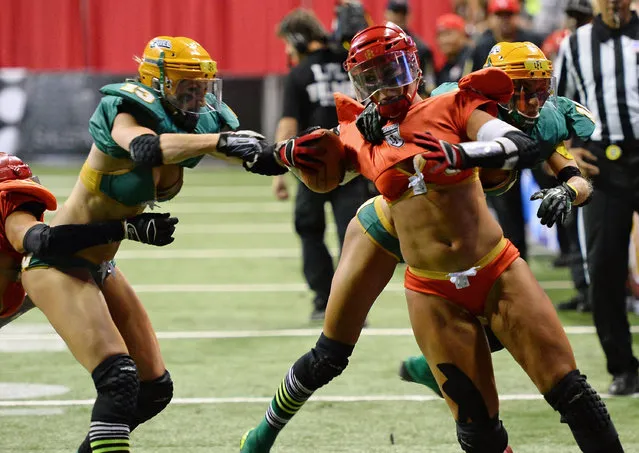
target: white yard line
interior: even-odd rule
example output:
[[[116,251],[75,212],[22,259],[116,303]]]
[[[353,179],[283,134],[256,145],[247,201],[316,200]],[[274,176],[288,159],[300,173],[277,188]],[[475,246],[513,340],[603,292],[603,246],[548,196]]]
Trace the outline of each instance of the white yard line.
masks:
[[[196,197],[227,198],[246,198],[250,197],[269,198],[273,199],[274,195],[270,186],[189,186],[187,182],[178,195],[178,200],[183,198]],[[71,192],[72,186],[48,186],[46,187],[58,197],[66,198]]]
[[[433,395],[372,395],[352,396],[347,395],[343,396],[312,396],[309,401],[316,402],[350,403],[365,402],[416,402],[443,401],[440,397]],[[249,397],[201,398],[173,398],[171,404],[176,405],[209,404],[248,404],[253,403],[266,404],[271,401],[273,397]],[[8,400],[0,401],[0,407],[47,407],[80,406],[90,406],[94,404],[94,399],[84,399],[82,400],[27,400],[19,401]],[[520,401],[543,400],[543,396],[539,394],[510,394],[498,396],[501,401]],[[603,398],[611,398],[606,394],[599,394]],[[631,398],[639,398],[639,394],[634,394]]]
[[[291,235],[295,233],[292,217],[291,221],[286,223],[251,223],[207,224],[179,224],[176,231],[176,236],[187,234],[284,234]],[[332,232],[336,230],[335,225],[331,223],[327,225],[327,231]]]
[[[308,286],[303,283],[254,284],[243,284],[175,284],[133,285],[136,292],[141,293],[184,293],[188,292],[205,293],[254,292],[304,292],[308,290]],[[545,281],[540,283],[545,290],[572,289],[574,284],[569,281]],[[386,287],[385,291],[392,292],[404,292],[403,284],[399,283],[391,283]]]
[[[141,249],[135,250],[120,250],[115,257],[116,261],[125,260],[163,260],[186,259],[208,259],[212,258],[221,259],[241,259],[248,258],[252,259],[261,258],[301,258],[301,249],[297,248],[254,248],[242,249],[238,248],[218,249],[161,249],[157,248],[149,249]],[[329,251],[335,256],[337,252],[336,248]]]
[[[319,327],[317,328],[295,329],[259,330],[228,330],[156,332],[158,339],[168,340],[226,339],[257,338],[315,337],[322,331]],[[43,332],[39,330],[35,333],[24,332],[19,323],[14,326],[9,326],[0,331],[0,340],[6,347],[9,342],[45,341],[60,340],[56,332]],[[361,336],[392,337],[413,337],[413,331],[409,328],[365,328]],[[597,332],[593,326],[565,326],[566,334],[575,335],[593,335]],[[639,333],[639,325],[631,327],[632,333]],[[43,324],[47,330],[52,330],[47,325]]]

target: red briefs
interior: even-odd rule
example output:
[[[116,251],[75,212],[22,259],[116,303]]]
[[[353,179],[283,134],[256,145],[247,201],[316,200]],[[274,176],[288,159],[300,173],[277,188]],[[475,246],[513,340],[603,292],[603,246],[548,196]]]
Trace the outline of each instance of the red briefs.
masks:
[[[500,242],[485,256],[481,259],[469,270],[451,273],[423,270],[407,267],[405,274],[405,288],[425,294],[431,294],[439,296],[465,308],[474,315],[479,316],[484,314],[485,304],[489,293],[494,284],[500,276],[520,255],[519,251],[509,240],[502,238]]]

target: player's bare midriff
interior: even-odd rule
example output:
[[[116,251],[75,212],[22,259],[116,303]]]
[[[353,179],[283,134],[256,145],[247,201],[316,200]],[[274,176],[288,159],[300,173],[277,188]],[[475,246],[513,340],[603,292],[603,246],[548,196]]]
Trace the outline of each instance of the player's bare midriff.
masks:
[[[52,226],[66,224],[82,224],[101,221],[125,219],[136,215],[144,211],[145,205],[132,207],[126,206],[103,195],[90,192],[78,178],[69,197],[58,210],[50,223]],[[130,159],[117,159],[107,155],[100,150],[93,144],[87,160],[90,167],[103,172],[109,172],[133,168],[134,164]],[[177,165],[165,165],[153,169],[154,182],[158,191],[173,186],[183,176],[182,169]],[[120,243],[113,243],[86,249],[76,254],[96,264],[113,258],[118,250]]]
[[[481,183],[478,181],[470,184],[443,186],[431,189],[425,194],[412,197],[398,202],[389,208],[401,245],[402,255],[409,266],[424,270],[446,272],[459,272],[470,268],[493,249],[501,240],[503,233],[501,228],[488,209]]]

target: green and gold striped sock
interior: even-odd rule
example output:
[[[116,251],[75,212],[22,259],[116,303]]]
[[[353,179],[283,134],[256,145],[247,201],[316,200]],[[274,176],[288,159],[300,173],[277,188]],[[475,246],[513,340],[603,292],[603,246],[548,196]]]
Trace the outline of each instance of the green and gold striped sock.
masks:
[[[130,442],[129,438],[130,432],[128,424],[111,423],[96,421],[92,421],[89,432],[90,447],[92,453],[126,453],[130,452]]]

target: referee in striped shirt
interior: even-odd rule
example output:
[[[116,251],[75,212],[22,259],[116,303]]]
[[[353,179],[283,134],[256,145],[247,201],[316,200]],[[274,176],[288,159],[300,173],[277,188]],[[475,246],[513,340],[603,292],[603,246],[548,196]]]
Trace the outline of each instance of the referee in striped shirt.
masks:
[[[639,18],[630,9],[631,0],[596,0],[600,13],[591,24],[582,26],[562,42],[555,67],[558,80],[558,94],[572,98],[584,104],[595,116],[596,128],[589,141],[580,146],[574,142],[572,151],[583,173],[592,178],[594,189],[592,200],[583,210],[583,221],[590,283],[589,292],[597,332],[606,357],[608,372],[614,377],[608,393],[616,395],[627,395],[639,391],[639,362],[632,352],[632,337],[626,310],[626,282],[628,274],[628,251],[633,212],[639,212]]]

